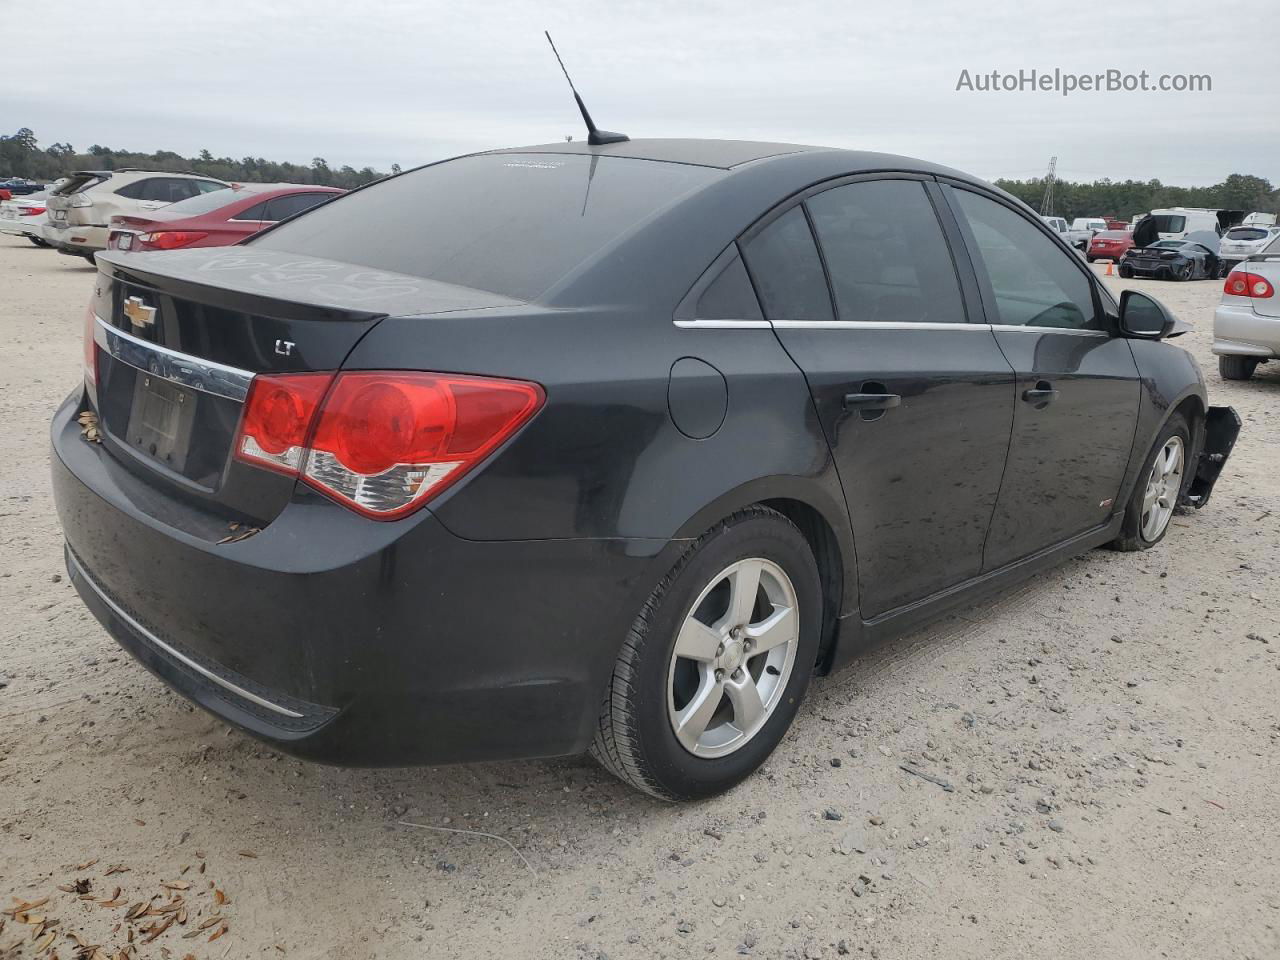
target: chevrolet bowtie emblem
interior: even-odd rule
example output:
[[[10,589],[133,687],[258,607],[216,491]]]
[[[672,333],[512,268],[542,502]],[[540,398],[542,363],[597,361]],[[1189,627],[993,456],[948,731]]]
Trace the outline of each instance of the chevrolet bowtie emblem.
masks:
[[[123,309],[123,313],[130,321],[132,325],[140,327],[152,326],[155,320],[156,308],[146,305],[140,297],[133,296],[126,299]]]

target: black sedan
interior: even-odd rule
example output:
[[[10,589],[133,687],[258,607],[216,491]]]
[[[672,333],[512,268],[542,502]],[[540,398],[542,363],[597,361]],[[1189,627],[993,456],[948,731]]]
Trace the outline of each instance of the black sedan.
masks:
[[[52,419],[53,481],[70,574],[85,603],[127,651],[200,706],[294,755],[350,765],[402,764],[591,753],[626,782],[665,799],[706,796],[746,778],[780,742],[811,680],[848,662],[862,644],[899,632],[1097,545],[1144,551],[1163,540],[1176,505],[1204,506],[1240,425],[1230,408],[1209,407],[1201,373],[1187,352],[1160,341],[1180,328],[1156,301],[1130,290],[1118,302],[1026,205],[958,171],[895,156],[764,143],[658,140],[505,149],[430,165],[353,192],[231,248],[103,256],[86,318],[85,378]]]
[[[1216,244],[1187,239],[1163,239],[1144,247],[1132,247],[1121,256],[1118,274],[1123,278],[1135,277],[1179,281],[1216,278],[1218,274],[1218,262]]]

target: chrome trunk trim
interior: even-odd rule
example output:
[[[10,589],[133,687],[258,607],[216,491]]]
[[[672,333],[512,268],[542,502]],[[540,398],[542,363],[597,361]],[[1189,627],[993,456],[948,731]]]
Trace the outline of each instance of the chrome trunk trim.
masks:
[[[95,343],[112,357],[137,369],[187,388],[241,402],[246,399],[254,373],[179,352],[141,339],[110,325],[102,317],[95,315]]]

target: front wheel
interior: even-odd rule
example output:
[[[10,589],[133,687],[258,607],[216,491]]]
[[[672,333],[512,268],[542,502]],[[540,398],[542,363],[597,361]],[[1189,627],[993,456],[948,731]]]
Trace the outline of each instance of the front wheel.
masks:
[[[806,690],[817,656],[822,612],[821,585],[813,553],[800,531],[782,515],[759,505],[736,513],[698,539],[653,591],[627,635],[606,692],[591,753],[608,770],[632,786],[664,800],[685,800],[706,797],[725,791],[751,774],[770,754],[787,731]]]
[[[1150,549],[1162,540],[1167,532],[1175,509],[1191,474],[1188,464],[1190,445],[1190,430],[1183,416],[1175,413],[1169,419],[1160,433],[1144,465],[1127,506],[1119,537],[1109,545],[1120,551],[1134,551]]]

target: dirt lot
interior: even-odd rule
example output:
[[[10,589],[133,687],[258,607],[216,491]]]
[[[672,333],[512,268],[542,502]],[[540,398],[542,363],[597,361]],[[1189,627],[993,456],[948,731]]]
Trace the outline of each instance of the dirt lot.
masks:
[[[1241,441],[1207,510],[1177,518],[1166,544],[1142,556],[1095,551],[1017,590],[868,655],[845,673],[815,683],[790,735],[762,772],[726,797],[695,806],[665,806],[626,790],[585,759],[377,772],[321,768],[282,757],[188,705],[121,653],[84,610],[63,574],[61,542],[48,487],[46,424],[52,408],[79,381],[81,320],[93,273],[83,262],[0,237],[0,539],[0,897],[50,901],[32,912],[58,921],[55,953],[73,958],[72,931],[114,956],[126,941],[125,912],[156,894],[181,896],[186,907],[132,926],[186,919],[136,947],[138,957],[418,958],[423,957],[835,957],[1272,958],[1280,956],[1280,761],[1280,441],[1280,369],[1264,368],[1252,383],[1223,384],[1208,349],[1219,283],[1132,283],[1150,289],[1197,327],[1181,341],[1205,366],[1213,402],[1233,404],[1246,422]],[[5,918],[0,957],[33,957],[32,925]],[[111,907],[57,889],[84,878]],[[905,761],[918,762],[951,789],[904,773]],[[498,839],[403,826],[400,821],[491,834]]]

